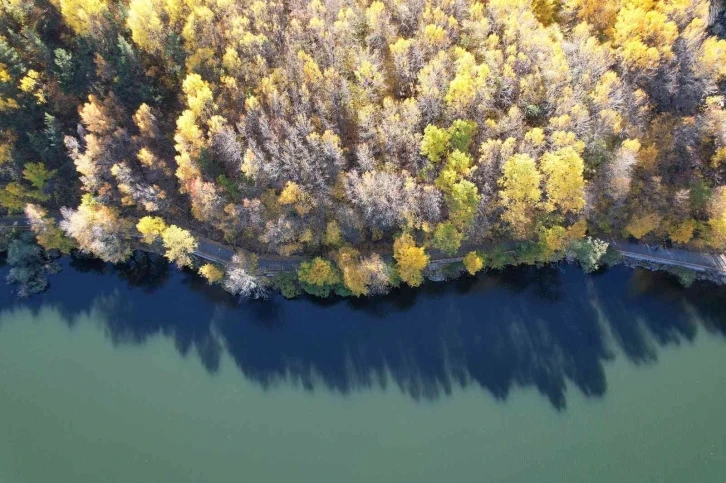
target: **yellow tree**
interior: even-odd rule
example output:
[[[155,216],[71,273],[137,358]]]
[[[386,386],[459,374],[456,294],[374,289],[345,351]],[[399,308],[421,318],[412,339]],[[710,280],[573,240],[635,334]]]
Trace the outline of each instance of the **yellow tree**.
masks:
[[[450,137],[449,131],[432,125],[427,125],[424,131],[420,146],[420,153],[433,162],[438,162],[448,149],[448,145]]]
[[[142,234],[144,243],[153,244],[164,232],[167,228],[167,226],[163,219],[159,217],[145,216],[139,220],[136,226],[137,230]]]
[[[482,269],[484,265],[484,261],[482,257],[477,254],[476,252],[472,251],[467,254],[463,259],[464,265],[467,271],[470,275],[474,275]]]
[[[577,212],[581,211],[585,205],[585,199],[584,195],[585,181],[583,176],[584,162],[575,149],[571,147],[566,147],[553,152],[545,153],[542,157],[540,165],[545,177],[545,189],[547,197],[546,208],[550,211],[558,209],[564,213]]]
[[[297,273],[301,286],[306,292],[319,297],[328,297],[335,286],[340,283],[340,275],[331,262],[320,257],[313,258],[313,260],[301,263]]]
[[[213,284],[223,279],[224,277],[224,270],[213,264],[206,264],[199,268],[199,274],[206,278],[209,284]]]
[[[356,296],[366,295],[368,292],[368,286],[371,274],[365,270],[361,263],[360,257],[358,251],[349,247],[344,247],[339,249],[336,258],[337,263],[342,273],[345,286]]]
[[[278,199],[278,203],[283,206],[293,205],[298,214],[303,215],[309,212],[312,208],[310,201],[311,201],[310,197],[303,191],[297,183],[290,181],[288,181],[282,191]]]
[[[70,27],[79,35],[88,35],[93,34],[103,20],[105,15],[108,11],[108,2],[105,0],[56,0],[60,5],[60,10],[62,15]]]
[[[647,70],[657,68],[661,63],[672,59],[674,55],[672,48],[679,34],[678,25],[674,22],[669,20],[668,16],[657,8],[653,0],[629,0],[618,13],[613,33],[613,42],[625,64],[629,68],[636,70]]]
[[[399,275],[404,282],[413,287],[419,286],[423,281],[422,271],[428,265],[429,257],[421,247],[417,247],[411,235],[407,234],[403,234],[394,241],[394,259],[396,260]]]
[[[319,286],[332,285],[339,282],[339,277],[331,263],[327,260],[320,257],[316,257],[312,261],[302,263],[298,271],[298,275],[301,282]]]
[[[589,24],[594,26],[602,33],[608,35],[612,35],[612,30],[621,5],[621,0],[610,0],[606,1],[600,0],[564,0],[565,8],[576,11],[579,18]]]
[[[672,224],[669,228],[669,235],[671,240],[676,243],[682,244],[686,244],[692,240],[697,224],[693,219],[687,219],[679,223]]]
[[[625,228],[626,234],[630,235],[638,239],[640,239],[659,228],[662,218],[659,214],[651,212],[647,213],[635,213],[630,219]]]
[[[509,224],[515,236],[522,238],[526,237],[533,223],[534,211],[539,205],[541,198],[541,175],[536,166],[535,160],[527,154],[517,154],[507,159],[502,168],[502,176],[499,180],[500,189],[500,201],[505,210],[502,219]]]
[[[532,0],[532,8],[533,12],[539,21],[545,26],[555,22],[560,6],[560,0]]]
[[[129,28],[132,34],[132,40],[142,49],[152,53],[159,54],[163,53],[165,39],[169,32],[169,26],[164,23],[159,15],[163,13],[164,8],[162,2],[158,0],[131,0],[129,6],[127,22]],[[173,4],[173,1],[166,3]]]
[[[175,225],[172,225],[165,229],[161,236],[162,236],[163,245],[166,250],[165,256],[171,261],[181,267],[186,266],[190,266],[192,262],[190,255],[197,249],[197,242],[190,232]]]

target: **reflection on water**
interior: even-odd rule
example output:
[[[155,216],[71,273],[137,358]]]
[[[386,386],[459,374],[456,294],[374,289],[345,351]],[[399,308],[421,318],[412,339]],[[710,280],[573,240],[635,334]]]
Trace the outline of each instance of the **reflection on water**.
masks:
[[[443,284],[429,284],[417,290],[402,289],[386,297],[361,300],[285,300],[278,296],[267,302],[250,302],[240,306],[224,292],[189,273],[176,271],[155,255],[137,253],[130,262],[116,266],[85,259],[66,259],[63,272],[51,279],[51,289],[42,296],[23,301],[13,300],[7,290],[1,292],[0,303],[8,311],[20,307],[57,309],[71,330],[81,314],[98,314],[113,345],[140,344],[159,334],[172,339],[180,355],[197,355],[210,373],[217,372],[223,351],[227,351],[245,378],[273,391],[276,384],[296,384],[310,391],[326,390],[346,394],[396,385],[413,399],[433,399],[447,396],[455,386],[477,385],[503,401],[514,387],[533,386],[558,409],[566,408],[566,386],[571,383],[587,396],[600,397],[608,391],[604,365],[619,350],[636,365],[656,362],[659,346],[689,342],[700,328],[720,338],[726,333],[726,289],[702,282],[684,290],[669,275],[619,267],[588,277],[573,267],[519,268]]]

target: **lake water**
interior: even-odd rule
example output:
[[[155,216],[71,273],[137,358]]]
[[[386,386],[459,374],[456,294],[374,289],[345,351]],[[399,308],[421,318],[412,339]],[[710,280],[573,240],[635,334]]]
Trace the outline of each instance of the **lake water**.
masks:
[[[5,289],[0,292],[0,483],[300,482],[482,483],[487,482],[724,482],[726,470],[726,289],[702,283],[685,290],[667,275],[618,267],[589,278],[571,266],[516,270],[423,287],[368,301],[287,301],[281,298],[238,306],[223,292],[157,261],[142,257],[117,269],[97,262],[67,260],[46,294],[26,301],[14,301]]]

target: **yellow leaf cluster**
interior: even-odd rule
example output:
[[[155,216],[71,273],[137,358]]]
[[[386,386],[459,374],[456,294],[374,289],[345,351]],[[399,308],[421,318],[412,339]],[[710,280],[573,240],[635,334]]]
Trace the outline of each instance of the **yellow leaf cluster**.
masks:
[[[224,276],[224,271],[217,266],[213,264],[205,264],[199,269],[198,273],[208,280],[208,284],[213,284],[221,280]]]
[[[422,271],[428,265],[429,257],[423,248],[416,246],[412,237],[408,234],[404,234],[394,241],[394,258],[396,261],[399,275],[404,282],[413,287],[419,286],[423,281]]]

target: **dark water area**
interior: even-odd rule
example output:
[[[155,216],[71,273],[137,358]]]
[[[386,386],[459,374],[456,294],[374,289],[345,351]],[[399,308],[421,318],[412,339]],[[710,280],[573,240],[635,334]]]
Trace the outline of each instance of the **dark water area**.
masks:
[[[632,364],[656,363],[659,347],[692,341],[699,326],[714,337],[726,338],[726,287],[700,282],[685,290],[670,274],[618,266],[587,277],[575,266],[520,267],[442,283],[430,282],[418,289],[403,288],[378,298],[324,300],[310,297],[290,301],[274,294],[271,300],[239,302],[218,287],[210,286],[195,274],[170,267],[161,257],[138,253],[130,263],[115,266],[91,259],[64,259],[62,273],[51,277],[51,288],[40,296],[18,301],[7,289],[0,292],[0,307],[56,308],[71,330],[80,313],[101,312],[108,338],[114,346],[141,344],[159,334],[172,340],[180,355],[198,357],[210,374],[217,372],[222,352],[227,351],[245,378],[267,389],[281,383],[295,383],[308,390],[325,390],[348,394],[394,384],[414,400],[443,398],[456,386],[477,385],[498,399],[505,400],[514,386],[534,386],[556,409],[566,409],[566,386],[568,381],[588,397],[602,397],[609,389],[603,366],[614,357],[607,336]]]
[[[47,293],[21,301],[6,289],[0,291],[0,482],[236,482],[240,481],[455,482],[721,482],[726,468],[726,420],[721,416],[726,402],[726,288],[699,282],[684,290],[671,275],[619,266],[588,276],[574,266],[522,267],[408,289],[375,299],[286,300],[280,296],[242,303],[191,273],[178,271],[157,257],[138,253],[130,262],[115,266],[88,259],[65,258]]]

